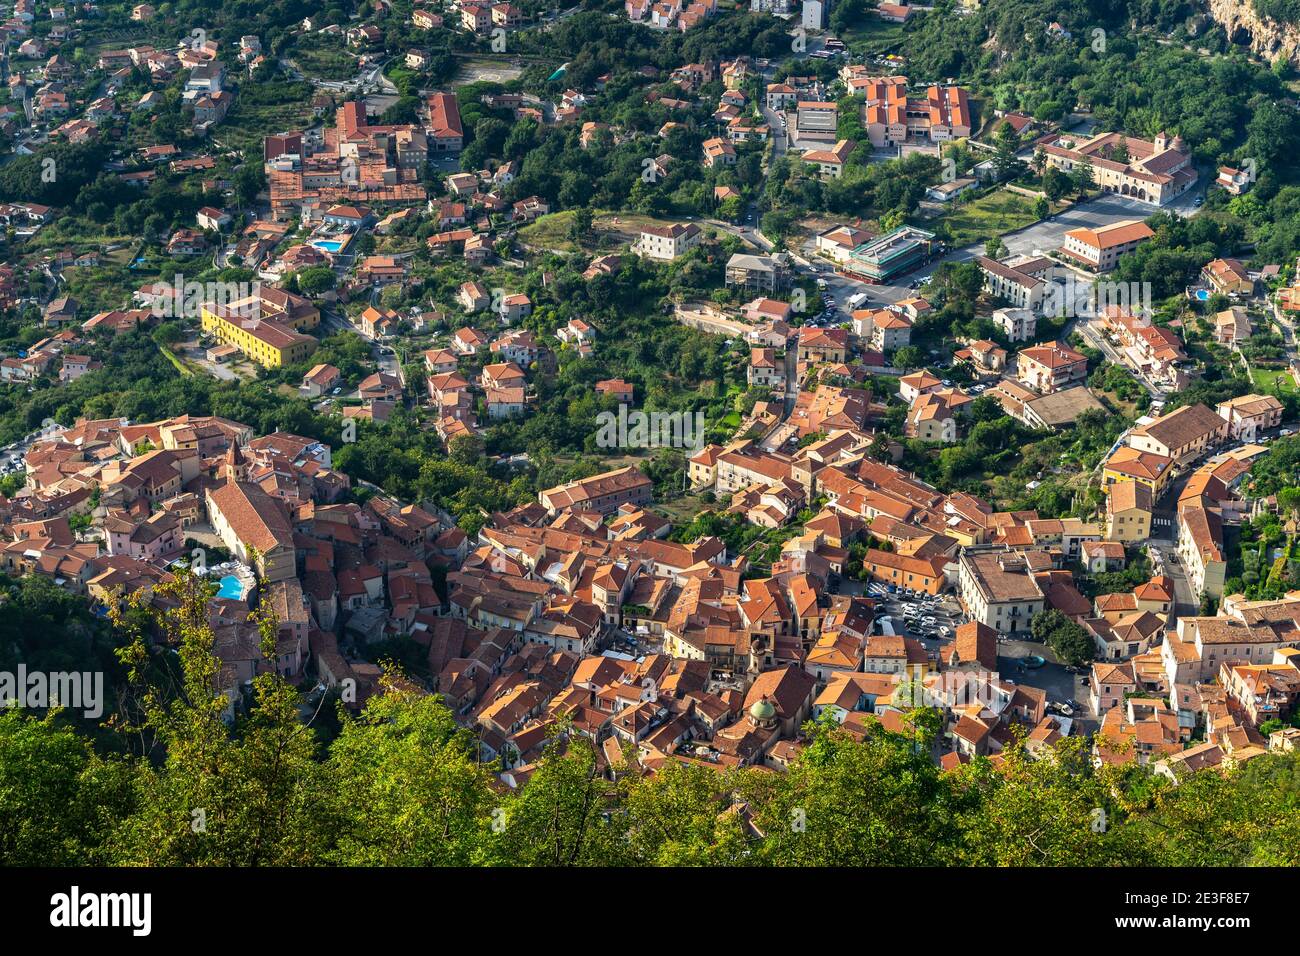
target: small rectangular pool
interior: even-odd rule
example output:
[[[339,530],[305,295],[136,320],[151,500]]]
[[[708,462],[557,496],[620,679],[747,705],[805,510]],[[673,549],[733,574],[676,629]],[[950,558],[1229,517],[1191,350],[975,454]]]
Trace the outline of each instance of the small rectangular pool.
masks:
[[[345,241],[341,240],[313,240],[310,244],[317,248],[332,253],[337,253],[345,246]]]
[[[218,598],[233,600],[243,600],[245,595],[245,585],[237,575],[225,575],[220,580],[220,585],[217,594]]]

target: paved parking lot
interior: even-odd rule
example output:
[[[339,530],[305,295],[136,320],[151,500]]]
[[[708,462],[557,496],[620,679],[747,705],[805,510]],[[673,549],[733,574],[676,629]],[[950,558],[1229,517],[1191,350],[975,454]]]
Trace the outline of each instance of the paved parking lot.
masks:
[[[1088,689],[1086,673],[1076,674],[1054,661],[1051,650],[1034,641],[998,639],[998,670],[1003,679],[1046,691],[1049,702],[1075,702],[1074,717],[1079,732],[1089,732],[1097,727],[1096,717],[1087,710]],[[896,634],[919,640],[929,653],[937,655],[953,641],[955,629],[967,620],[955,596],[947,594],[935,598],[925,595],[910,597],[902,593],[881,595],[867,586],[862,593],[877,600],[878,614],[887,615]],[[934,624],[908,623],[907,609],[922,605],[927,601],[932,601],[932,609],[922,611],[922,616],[934,616]],[[1045,662],[1039,667],[1029,666],[1030,657],[1041,657]],[[942,627],[948,627],[950,634],[942,636]],[[924,635],[941,634],[937,639]]]
[[[965,618],[955,597],[951,595],[909,597],[903,593],[881,595],[868,589],[864,592],[867,596],[876,598],[880,614],[889,616],[890,622],[896,634],[920,639],[928,651],[935,652],[951,641],[957,626],[964,622]],[[910,624],[907,618],[907,611],[913,607],[920,611],[919,616]],[[934,617],[933,623],[927,625],[920,622],[927,617]],[[925,638],[928,633],[942,635],[937,639]],[[942,629],[946,627],[949,633],[943,636]]]
[[[1077,203],[1046,219],[1002,236],[1009,253],[1017,255],[1036,255],[1060,246],[1067,231],[1078,228],[1094,228],[1127,219],[1144,219],[1156,209],[1132,199],[1111,194],[1103,194],[1082,203]],[[921,294],[910,286],[917,279],[930,276],[941,263],[968,261],[985,252],[982,242],[951,251],[912,272],[898,278],[895,285],[871,285],[850,280],[831,272],[829,262],[815,258],[815,239],[809,238],[801,251],[803,257],[816,263],[842,311],[841,321],[847,320],[846,302],[849,296],[865,291],[870,299],[863,308],[880,308]],[[1200,191],[1193,190],[1161,210],[1172,210],[1184,215],[1196,214],[1194,200]]]
[[[1096,716],[1088,711],[1088,686],[1086,673],[1075,674],[1054,660],[1052,652],[1043,645],[1032,641],[1015,640],[1007,641],[1000,640],[998,647],[998,662],[1000,675],[1005,679],[1046,691],[1049,702],[1075,702],[1073,717],[1076,722],[1076,733],[1088,733],[1097,728]],[[1032,655],[1046,660],[1040,668],[1029,667],[1026,662]]]

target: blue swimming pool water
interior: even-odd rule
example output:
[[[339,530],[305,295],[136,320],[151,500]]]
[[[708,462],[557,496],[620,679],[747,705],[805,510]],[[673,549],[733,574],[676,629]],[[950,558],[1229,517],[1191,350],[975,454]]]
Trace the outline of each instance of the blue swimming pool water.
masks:
[[[232,575],[226,575],[220,579],[220,585],[217,595],[219,598],[235,600],[243,600],[245,588],[239,577]]]
[[[1210,296],[1208,290],[1200,289],[1195,291],[1194,295],[1197,300],[1202,301],[1207,301]]]
[[[335,253],[341,250],[345,243],[340,240],[314,240],[311,244],[316,247],[329,252]]]

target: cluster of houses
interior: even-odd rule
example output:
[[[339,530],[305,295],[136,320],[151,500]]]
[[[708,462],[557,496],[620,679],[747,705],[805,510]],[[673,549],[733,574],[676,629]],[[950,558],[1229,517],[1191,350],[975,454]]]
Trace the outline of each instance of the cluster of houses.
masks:
[[[56,378],[60,382],[69,382],[102,367],[102,362],[84,353],[86,340],[73,329],[63,329],[35,342],[19,354],[0,358],[0,383],[29,383],[45,376]]]
[[[717,537],[671,542],[672,522],[653,511],[653,482],[628,466],[539,491],[536,501],[490,516],[472,539],[434,502],[406,503],[379,492],[356,505],[326,443],[282,431],[260,436],[238,421],[187,415],[151,423],[86,419],[29,447],[24,488],[0,504],[0,559],[7,574],[40,574],[102,608],[141,594],[180,573],[209,575],[217,592],[208,604],[223,690],[237,708],[245,682],[262,671],[354,690],[352,706],[377,689],[380,673],[358,649],[396,636],[414,639],[425,656],[428,691],[442,696],[507,787],[522,785],[554,732],[591,738],[607,774],[653,771],[667,762],[783,768],[801,752],[805,720],[827,714],[860,739],[877,724],[901,731],[912,708],[937,707],[944,719],[933,757],[948,769],[1024,740],[1033,754],[1077,730],[1077,721],[1039,689],[999,674],[998,640],[1025,636],[1035,615],[1053,609],[1079,625],[1096,645],[1088,705],[1101,724],[1093,749],[1098,761],[1138,761],[1172,777],[1296,745],[1297,733],[1258,729],[1292,714],[1300,691],[1300,595],[1263,603],[1225,594],[1225,530],[1256,506],[1239,495],[1262,436],[1281,423],[1281,402],[1258,394],[1139,420],[1101,465],[1106,511],[1097,522],[997,510],[968,492],[943,493],[885,460],[867,422],[885,409],[862,384],[904,346],[932,306],[920,297],[852,312],[852,328],[796,327],[789,257],[736,253],[725,263],[726,284],[749,300],[738,309],[678,310],[683,322],[741,337],[751,347],[747,382],[770,391],[725,444],[704,444],[687,459],[689,484],[754,526],[791,531],[759,571]],[[417,123],[375,124],[361,101],[342,104],[332,126],[266,137],[263,153],[273,213],[233,234],[228,257],[269,282],[234,302],[203,302],[199,317],[217,363],[237,353],[270,369],[309,361],[322,315],[311,299],[268,284],[321,265],[340,273],[339,300],[410,281],[410,256],[353,254],[364,231],[386,234],[414,215],[433,218],[430,251],[481,266],[493,257],[493,215],[527,223],[550,211],[540,197],[504,201],[518,164],[448,175],[446,197],[430,197],[423,176],[431,160],[460,154],[465,138],[455,94],[429,93]],[[444,443],[528,413],[533,374],[557,358],[523,323],[534,307],[528,296],[467,281],[456,293],[469,322],[422,352],[427,400]],[[703,163],[734,164],[737,144],[770,136],[762,109],[776,113],[803,159],[823,178],[839,177],[857,143],[838,138],[839,109],[817,77],[788,77],[751,103],[752,62],[747,57],[674,69],[670,79],[684,95],[723,80]],[[1099,404],[1085,386],[1087,357],[1063,342],[1027,344],[1014,353],[983,339],[963,342],[955,357],[982,373],[1008,374],[987,393],[1032,428],[1061,428]],[[1141,221],[1070,231],[1057,257],[978,258],[988,291],[1008,303],[992,319],[1009,343],[1031,343],[1060,270],[1105,271],[1152,234]],[[839,80],[863,101],[861,123],[871,149],[940,143],[971,134],[967,91],[846,67]],[[1186,145],[1161,133],[1152,143],[1107,132],[1081,142],[1054,133],[1038,142],[1049,163],[1066,171],[1086,162],[1102,189],[1162,206],[1196,182]],[[187,70],[183,94],[200,132],[222,121],[231,99],[212,41],[169,52],[140,47],[99,54],[109,92],[59,131],[73,142],[118,115],[113,90],[137,67],[161,84]],[[43,309],[50,336],[0,363],[0,381],[70,380],[99,367],[83,346],[91,329],[127,330],[156,320],[159,302],[179,293],[161,283],[141,288],[132,306],[82,319],[75,299],[57,298]],[[1177,618],[1175,579],[1159,571],[1131,591],[1085,598],[1078,577],[1120,570],[1152,533],[1157,503],[1186,474],[1174,511],[1178,559],[1194,594],[1222,599],[1218,615]],[[888,282],[932,253],[935,236],[907,226],[878,235],[842,224],[816,236],[817,252],[866,282]],[[965,620],[937,647],[894,633],[872,597],[837,594],[852,565],[875,587],[956,598]],[[956,443],[974,398],[926,371],[897,376],[908,438]],[[1114,306],[1097,318],[1146,379],[1179,388],[1185,354],[1176,333]],[[33,91],[19,72],[9,88],[40,117],[71,117],[71,64],[51,54]],[[587,96],[570,89],[554,104],[523,94],[484,94],[485,104],[543,124],[577,120]],[[374,299],[353,317],[357,332],[380,344],[409,328],[447,324],[442,313],[396,312]],[[401,367],[362,379],[351,416],[383,421],[408,397]],[[670,263],[702,242],[702,229],[691,222],[641,227],[632,253]],[[713,2],[626,0],[629,19],[683,32],[714,13]],[[172,256],[199,256],[236,221],[228,210],[207,207],[166,242]],[[459,4],[460,26],[478,35],[521,25],[521,10],[505,2]],[[146,148],[123,181],[145,187],[161,162],[180,173],[212,167],[165,144]],[[1256,280],[1236,260],[1215,260],[1202,279],[1224,295],[1249,294]],[[340,394],[341,370],[322,362],[304,375],[300,394],[313,399]],[[562,348],[591,355],[599,331],[578,318],[554,333]],[[1250,336],[1250,318],[1236,307],[1216,321],[1216,337],[1230,345]],[[6,222],[43,223],[50,210],[19,204],[0,208]],[[594,389],[623,406],[635,402],[634,385],[610,378]],[[598,123],[582,124],[584,149],[628,134]],[[238,59],[252,71],[263,59],[257,36],[242,37]],[[260,609],[277,621],[273,657],[257,638]],[[349,27],[348,44],[364,48],[383,39],[374,26]],[[618,272],[621,255],[598,255],[586,278]],[[442,28],[444,17],[416,8],[416,29]],[[902,23],[911,8],[882,4],[881,17]],[[286,243],[291,219],[306,224],[310,237]],[[0,295],[19,295],[13,271],[0,275]],[[1219,171],[1223,188],[1245,188],[1230,169]],[[804,18],[824,19],[824,4],[805,4]]]
[[[493,337],[469,325],[454,331],[446,345],[427,349],[423,353],[428,401],[434,410],[436,429],[445,442],[479,432],[481,418],[493,422],[522,417],[529,407],[529,371],[537,367],[554,367],[555,355],[526,328],[505,328]],[[589,353],[595,338],[595,329],[579,319],[556,332],[561,341]],[[504,296],[499,304],[502,323],[514,324],[532,311],[528,296],[518,293]],[[491,305],[487,292],[478,282],[465,283],[460,294],[468,312],[485,312]],[[480,369],[471,378],[461,372],[462,360],[469,360]]]
[[[376,125],[370,122],[364,101],[350,101],[337,108],[335,125],[317,133],[297,132],[266,137],[264,155],[273,215],[282,220],[296,217],[319,222],[334,207],[356,208],[382,204],[400,207],[423,204],[429,199],[422,178],[432,151],[459,151],[463,140],[458,107],[453,95],[433,93],[425,103],[429,118],[425,124]]]
[[[798,500],[824,502],[761,577],[717,538],[671,543],[669,522],[652,511],[652,482],[637,469],[626,467],[540,491],[536,502],[494,515],[472,541],[431,503],[410,506],[380,494],[360,506],[346,502],[348,478],[332,468],[328,445],[282,431],[258,437],[247,426],[217,417],[183,416],[152,423],[86,419],[33,445],[26,458],[27,487],[0,505],[7,541],[0,549],[6,572],[40,574],[104,607],[182,573],[206,573],[219,587],[209,606],[225,693],[237,704],[243,682],[264,671],[358,689],[357,704],[376,687],[379,673],[355,652],[369,642],[408,635],[427,653],[429,686],[478,737],[481,753],[509,787],[525,781],[552,730],[591,737],[611,774],[656,769],[668,761],[784,767],[800,752],[804,720],[829,713],[851,733],[864,736],[876,723],[902,730],[909,709],[937,707],[945,719],[934,757],[946,767],[999,752],[1023,735],[1032,753],[1072,732],[1075,720],[1051,709],[1045,692],[998,675],[997,638],[1025,632],[1035,614],[1052,607],[1081,624],[1098,645],[1091,679],[1098,759],[1149,761],[1168,772],[1244,759],[1269,747],[1258,726],[1290,712],[1300,691],[1300,598],[1262,604],[1227,599],[1219,616],[1184,618],[1165,628],[1177,596],[1168,576],[1088,602],[1074,586],[1078,566],[1090,574],[1125,566],[1126,546],[1150,532],[1122,525],[1151,501],[1116,485],[1105,525],[997,511],[965,492],[946,495],[865,454],[862,432],[844,427],[786,457],[740,444],[706,449],[690,461],[693,480],[733,499],[758,521]],[[873,599],[833,593],[857,544],[871,580],[925,594],[956,590],[968,619],[938,651],[881,626]],[[1230,508],[1231,474],[1208,471],[1196,503],[1189,488],[1180,507]],[[272,660],[255,639],[257,608],[275,614],[278,638]],[[485,378],[510,379],[509,361],[484,369]],[[627,634],[658,650],[628,654]],[[445,592],[432,585],[436,569],[445,575]]]
[[[333,673],[373,684],[378,672],[359,661],[354,668],[339,657],[334,630],[345,614],[383,607],[369,637],[409,632],[417,616],[442,610],[431,584],[429,561],[456,560],[465,553],[465,535],[422,509],[378,495],[363,508],[343,502],[351,483],[345,474],[332,469],[329,445],[282,431],[258,437],[248,426],[214,416],[185,416],[137,425],[124,420],[86,420],[34,444],[26,455],[26,488],[0,504],[5,532],[0,558],[8,574],[39,574],[105,608],[136,592],[152,601],[154,589],[184,568],[210,576],[218,589],[208,606],[222,668],[222,690],[236,700],[243,682],[266,669],[297,679],[312,657],[330,659]],[[253,611],[260,607],[274,613],[278,627],[274,659],[259,650]]]
[[[225,69],[219,58],[219,42],[212,40],[180,42],[175,50],[159,50],[148,44],[98,52],[94,65],[102,81],[97,98],[81,103],[76,95],[81,68],[60,53],[52,53],[41,68],[27,73],[18,68],[9,74],[8,82],[12,100],[27,112],[26,120],[43,125],[51,137],[82,144],[99,136],[105,126],[122,118],[128,112],[156,110],[163,102],[159,90],[150,91],[131,103],[119,103],[119,94],[137,70],[146,74],[155,87],[168,86],[178,74],[185,73],[181,102],[190,113],[193,131],[203,135],[223,120],[235,97],[227,87]],[[24,41],[26,56],[43,52],[39,40]],[[128,183],[146,182],[149,176],[122,172],[121,178]],[[241,57],[247,44],[258,42],[255,36],[241,40]],[[19,118],[15,113],[4,121],[17,124]],[[63,40],[51,39],[51,49]]]
[[[1095,644],[1091,709],[1103,723],[1094,748],[1100,760],[1163,760],[1162,768],[1177,779],[1181,768],[1244,760],[1270,745],[1257,730],[1259,723],[1290,716],[1300,691],[1300,598],[1251,606],[1254,614],[1275,614],[1268,632],[1254,637],[1239,622],[1242,598],[1229,596],[1218,618],[1184,618],[1170,629],[1177,592],[1172,578],[1160,572],[1130,592],[1103,594],[1091,602],[1077,589],[1076,575],[1118,570],[1151,535],[1154,497],[1147,483],[1111,475],[1104,522],[1039,518],[1035,512],[997,513],[967,493],[942,494],[895,468],[863,457],[866,437],[850,428],[784,456],[744,442],[708,447],[690,460],[691,480],[732,503],[730,510],[761,526],[778,527],[795,511],[821,499],[826,505],[783,548],[781,568],[789,557],[804,571],[840,573],[850,545],[867,541],[862,568],[872,582],[928,595],[955,589],[968,620],[962,627],[990,642],[1027,632],[1034,615],[1053,608],[1082,627]],[[1225,563],[1222,527],[1250,509],[1235,492],[1261,448],[1247,446],[1209,458],[1188,480],[1177,504],[1179,558],[1194,593],[1221,596]],[[1141,427],[1130,438],[1141,449],[1157,444],[1186,463],[1211,450],[1216,439],[1276,423],[1276,401],[1251,395],[1221,406],[1219,415],[1196,405]],[[983,689],[976,712],[949,715],[950,760],[997,752],[1010,737]],[[927,689],[926,703],[941,706],[947,689],[941,661],[917,644],[908,665]],[[1227,642],[1217,629],[1236,635],[1241,647],[1198,648],[1198,687],[1188,687],[1189,628],[1202,628],[1201,641]],[[1042,713],[1029,726],[1050,741],[1069,731],[1069,720]],[[891,697],[876,698],[876,716],[891,710]],[[673,653],[691,657],[690,642],[677,639]],[[845,692],[873,679],[854,673]],[[1208,742],[1182,751],[1195,734]],[[1286,747],[1294,745],[1294,733],[1282,732]]]
[[[717,8],[715,0],[692,0],[688,3],[683,0],[625,0],[624,9],[626,15],[631,22],[643,23],[658,29],[673,29],[684,32],[701,23],[716,13]]]
[[[975,622],[963,626],[946,654],[934,661],[916,640],[876,633],[872,599],[831,595],[848,544],[862,536],[866,523],[828,509],[807,525],[807,533],[787,546],[767,577],[747,577],[745,558],[729,555],[721,540],[707,537],[686,545],[667,542],[668,522],[649,511],[651,484],[638,470],[624,468],[539,492],[538,502],[492,517],[458,571],[449,575],[447,634],[437,633],[431,652],[442,669],[436,687],[456,712],[479,731],[484,757],[500,762],[502,780],[513,787],[526,780],[551,730],[584,734],[596,743],[611,774],[656,768],[671,760],[726,766],[785,766],[800,751],[802,722],[828,711],[851,732],[865,736],[874,718],[900,730],[907,710],[918,704],[912,676],[923,678],[924,704],[943,707],[948,720],[939,758],[955,763],[988,750],[983,738],[1011,741],[1016,724],[1046,743],[1069,731],[1069,720],[1047,717],[1044,692],[1002,681],[996,671],[996,632]],[[634,633],[661,651],[640,656],[602,647],[610,631]],[[504,668],[460,659],[482,653],[486,643],[493,657],[519,654],[521,660]],[[981,722],[979,741],[967,721]],[[727,481],[725,454],[716,466]],[[638,766],[626,766],[629,746]]]
[[[861,123],[873,148],[897,147],[906,143],[923,143],[936,144],[971,136],[972,120],[968,93],[964,88],[950,85],[929,85],[922,94],[908,95],[908,78],[901,75],[873,76],[865,65],[853,64],[843,66],[840,77],[850,94],[863,96]]]
[[[1123,653],[1093,665],[1090,681],[1091,705],[1102,721],[1093,744],[1097,760],[1112,763],[1136,762],[1178,783],[1191,771],[1235,767],[1269,751],[1293,751],[1300,740],[1300,731],[1285,724],[1300,697],[1300,595],[1290,594],[1280,600],[1249,602],[1237,595],[1225,601],[1218,616],[1180,617],[1172,630],[1161,627],[1153,633],[1159,640],[1143,637],[1142,629],[1130,627]],[[1114,600],[1109,615],[1124,614],[1121,604],[1153,605],[1162,595],[1110,595]],[[1139,611],[1136,619],[1153,612]]]

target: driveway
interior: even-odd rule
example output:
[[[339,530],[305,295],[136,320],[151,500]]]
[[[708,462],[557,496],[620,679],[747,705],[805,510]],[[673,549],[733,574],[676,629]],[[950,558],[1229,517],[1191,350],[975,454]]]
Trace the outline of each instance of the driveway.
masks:
[[[762,105],[761,110],[764,118],[771,130],[772,148],[772,162],[780,159],[786,154],[789,143],[788,132],[785,125],[786,119],[785,114]]]

